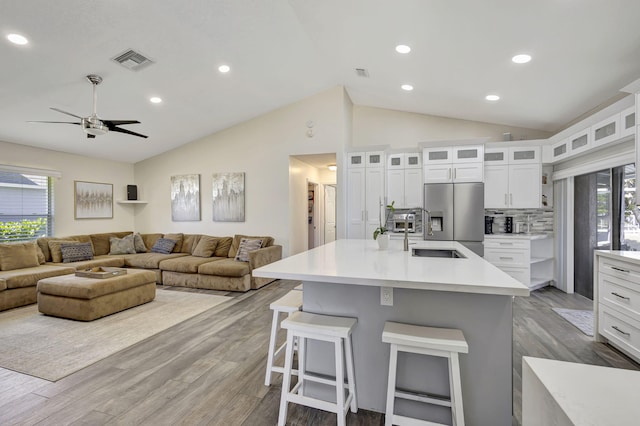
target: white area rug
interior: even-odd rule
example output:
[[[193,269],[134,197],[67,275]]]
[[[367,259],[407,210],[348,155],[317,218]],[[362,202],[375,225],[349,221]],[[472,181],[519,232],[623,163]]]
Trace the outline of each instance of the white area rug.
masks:
[[[231,298],[223,296],[165,290],[158,290],[154,301],[90,322],[83,322],[47,316],[39,313],[35,304],[0,313],[0,367],[52,381],[56,381],[181,322],[193,317]]]
[[[594,322],[593,311],[587,310],[578,310],[558,308],[552,308],[553,310],[584,333],[589,336],[593,336],[593,326]]]

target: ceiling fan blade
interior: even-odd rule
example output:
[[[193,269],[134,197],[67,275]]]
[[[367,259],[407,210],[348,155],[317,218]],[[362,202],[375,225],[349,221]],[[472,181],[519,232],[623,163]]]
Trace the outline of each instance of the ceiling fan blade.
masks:
[[[140,122],[136,120],[105,120],[101,119],[101,121],[111,129],[111,127],[119,125],[134,124],[140,124]]]
[[[78,122],[68,122],[50,121],[28,121],[26,122],[37,123],[51,123],[68,124],[72,124],[79,125],[82,123]]]
[[[114,126],[113,128],[109,128],[110,131],[118,132],[136,136],[144,138],[148,138],[148,136],[138,133],[130,131],[131,130],[124,129],[117,127]]]
[[[49,109],[51,109],[58,112],[71,116],[77,118],[81,120],[83,119],[83,117],[78,116],[74,114],[67,112],[57,108],[52,107]]]

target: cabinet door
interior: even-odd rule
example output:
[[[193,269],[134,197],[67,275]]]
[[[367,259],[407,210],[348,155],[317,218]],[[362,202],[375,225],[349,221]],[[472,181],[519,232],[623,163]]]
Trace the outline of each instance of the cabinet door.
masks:
[[[424,183],[448,183],[453,181],[452,164],[442,164],[434,165],[425,163],[424,170]]]
[[[401,208],[405,206],[404,183],[404,173],[405,171],[401,169],[399,170],[392,169],[387,171],[387,193],[386,204],[393,202],[396,208]]]
[[[620,113],[621,119],[620,125],[621,133],[621,137],[625,137],[631,135],[635,133],[636,122],[635,115],[635,106],[630,107],[624,110]]]
[[[406,208],[423,207],[423,186],[422,169],[404,169],[404,196],[405,204]]]
[[[541,162],[540,158],[541,148],[536,146],[534,147],[515,147],[509,148],[509,164],[535,164]]]
[[[460,164],[454,164],[453,169],[453,182],[457,183],[470,182],[483,182],[483,172],[484,170],[483,163],[464,163]]]
[[[405,153],[405,159],[404,163],[406,168],[422,169],[422,163],[421,154],[419,153]]]
[[[373,232],[379,226],[381,211],[381,204],[384,205],[384,198],[385,194],[384,189],[385,173],[384,168],[366,168],[366,183],[365,187],[366,191],[365,202],[365,233],[363,238],[367,239],[372,238]]]
[[[486,148],[484,151],[484,162],[485,166],[494,165],[501,165],[508,164],[509,155],[508,148]]]
[[[404,169],[405,165],[405,155],[401,153],[399,154],[391,154],[387,155],[387,169]]]
[[[453,163],[473,163],[482,162],[484,158],[484,146],[479,145],[477,146],[464,146],[454,147],[453,158]]]
[[[371,152],[367,152],[365,157],[366,163],[366,167],[379,167],[384,168],[384,160],[385,156],[383,151],[375,151]]]
[[[591,136],[590,129],[587,128],[582,131],[577,133],[570,137],[568,141],[569,147],[570,155],[574,155],[587,150],[591,148]]]
[[[600,122],[591,127],[591,138],[593,146],[599,146],[613,141],[619,139],[620,135],[620,114],[616,114],[616,115]]]
[[[348,217],[347,226],[347,238],[352,239],[359,239],[364,238],[365,226],[365,221],[364,217],[365,213],[365,169],[356,167],[348,170],[347,181],[347,213]]]
[[[485,167],[484,177],[485,181],[484,200],[485,208],[508,208],[509,170],[508,165],[491,165]]]
[[[569,155],[569,146],[568,139],[564,139],[552,145],[552,161],[554,162],[559,161],[565,158]]]
[[[541,204],[541,164],[518,164],[518,165],[509,165],[509,204],[511,208],[539,208]]]
[[[423,165],[446,164],[452,164],[452,153],[453,149],[450,147],[441,147],[437,148],[423,148]]]
[[[364,168],[365,166],[365,153],[361,152],[357,152],[355,153],[348,153],[348,160],[347,167],[350,168]]]

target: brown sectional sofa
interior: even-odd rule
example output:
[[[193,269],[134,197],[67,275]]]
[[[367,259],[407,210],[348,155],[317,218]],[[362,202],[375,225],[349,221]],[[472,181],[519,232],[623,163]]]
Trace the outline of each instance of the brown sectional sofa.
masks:
[[[110,239],[124,237],[133,233],[128,231],[64,237],[49,237],[39,238],[36,243],[0,244],[0,311],[36,302],[36,284],[40,279],[73,273],[78,270],[102,266],[133,268],[154,271],[157,284],[229,291],[246,291],[259,288],[269,283],[272,279],[253,277],[251,273],[253,269],[281,259],[283,247],[274,244],[273,237],[254,237],[239,235],[232,237],[213,237],[200,234],[140,234],[148,251],[132,254],[110,254]],[[61,258],[60,245],[66,242],[90,242],[94,259],[67,263]],[[235,260],[242,238],[263,239],[262,248],[248,252],[248,261]],[[176,240],[172,253],[167,254],[150,252],[151,247],[161,238]],[[207,238],[208,242],[215,245],[215,251],[206,257],[193,255],[201,238]],[[33,261],[33,253],[37,254],[37,261]]]

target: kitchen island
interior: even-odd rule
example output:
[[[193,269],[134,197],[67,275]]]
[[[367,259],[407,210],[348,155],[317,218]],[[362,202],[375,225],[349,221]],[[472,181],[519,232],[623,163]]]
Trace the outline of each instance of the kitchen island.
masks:
[[[469,353],[460,357],[465,419],[469,425],[511,425],[512,401],[512,296],[529,296],[528,288],[457,242],[420,241],[410,244],[408,252],[403,251],[403,241],[390,241],[388,250],[379,250],[374,240],[338,240],[332,243],[286,258],[253,271],[254,276],[298,280],[304,283],[303,310],[314,313],[354,317],[359,319],[353,337],[358,407],[384,413],[388,369],[389,347],[380,340],[385,320],[436,327],[457,328],[462,330],[469,345]],[[405,353],[399,360],[398,386],[406,389],[426,391],[433,394],[448,395],[449,389],[446,360]],[[439,422],[450,422],[449,408],[397,400],[397,411]],[[329,346],[319,343],[309,346],[307,357],[309,370],[321,374],[333,374],[334,369],[332,352]],[[414,248],[424,248],[457,250],[465,258],[440,258],[411,256]],[[309,389],[330,398],[330,389]]]

